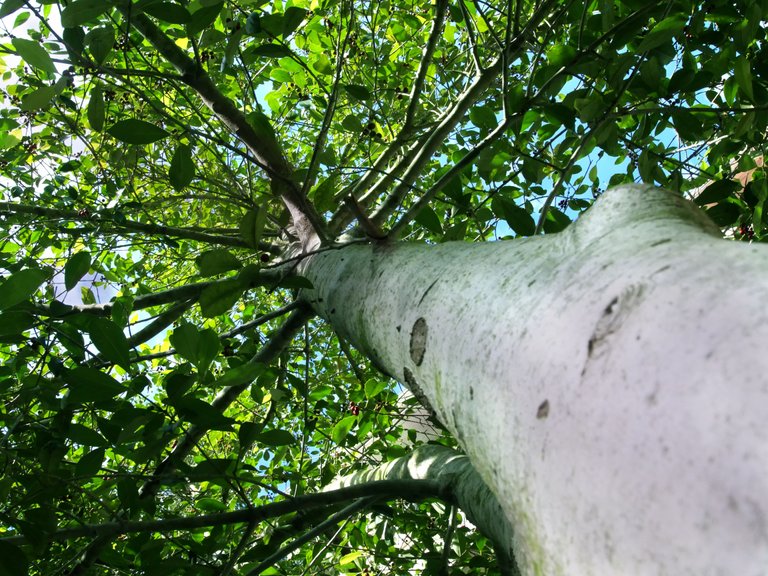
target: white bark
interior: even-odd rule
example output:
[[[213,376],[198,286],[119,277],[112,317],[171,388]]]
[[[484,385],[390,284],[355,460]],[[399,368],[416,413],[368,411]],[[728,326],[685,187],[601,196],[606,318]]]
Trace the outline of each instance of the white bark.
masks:
[[[306,262],[302,272],[316,287],[306,297],[336,329],[398,380],[417,384],[498,499],[515,530],[515,552],[524,574],[581,576],[632,575],[758,576],[768,574],[768,350],[768,251],[765,247],[721,240],[717,229],[692,205],[668,193],[648,187],[626,186],[606,192],[589,212],[560,235],[485,244],[446,243],[438,245],[352,246],[319,254]]]
[[[325,487],[325,491],[381,480],[430,480],[442,488],[444,492],[452,496],[452,502],[464,512],[468,520],[480,529],[508,559],[512,557],[512,528],[503,516],[498,501],[478,475],[466,456],[444,446],[424,444],[407,455],[385,463],[379,466],[338,478]]]

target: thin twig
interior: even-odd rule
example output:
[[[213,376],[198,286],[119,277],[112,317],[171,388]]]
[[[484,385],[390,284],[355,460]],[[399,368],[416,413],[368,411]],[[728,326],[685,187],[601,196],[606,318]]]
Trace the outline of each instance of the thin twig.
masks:
[[[320,155],[324,149],[327,138],[336,109],[336,105],[340,91],[345,52],[352,25],[353,11],[351,10],[349,21],[346,26],[339,26],[340,34],[339,44],[337,46],[334,80],[323,119],[316,140],[301,192],[306,196],[314,183],[319,165],[319,161]],[[341,39],[342,29],[347,30],[346,34]],[[339,12],[343,12],[342,7]]]
[[[257,576],[270,567],[322,533],[332,526],[360,511],[368,507],[380,498],[374,496],[359,499],[344,508],[309,531],[293,540],[292,542],[278,550],[263,561],[255,568],[247,573],[247,576]]]
[[[432,63],[434,53],[442,32],[448,8],[448,0],[436,0],[435,5],[435,14],[432,22],[432,26],[425,46],[422,55],[409,97],[409,102],[401,130],[401,134],[407,134],[412,128],[416,112],[429,68]],[[463,6],[463,2],[459,3]]]
[[[474,24],[464,2],[460,0],[459,4],[466,25],[466,29],[469,40],[471,53],[475,67],[475,73],[478,75],[483,72],[483,68],[478,51],[478,46],[474,31]]]

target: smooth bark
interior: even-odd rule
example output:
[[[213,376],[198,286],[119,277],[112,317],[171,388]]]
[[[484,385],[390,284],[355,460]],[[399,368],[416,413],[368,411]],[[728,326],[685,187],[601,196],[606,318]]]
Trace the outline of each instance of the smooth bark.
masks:
[[[722,240],[716,227],[693,205],[672,194],[649,187],[625,186],[606,192],[580,220],[558,235],[484,244],[447,243],[431,246],[408,244],[357,246],[327,251],[307,259],[301,271],[315,286],[304,298],[344,336],[385,371],[421,394],[460,442],[477,470],[497,497],[515,531],[514,551],[524,574],[561,575],[714,575],[755,576],[768,574],[768,355],[764,349],[768,340],[768,251],[763,246]]]

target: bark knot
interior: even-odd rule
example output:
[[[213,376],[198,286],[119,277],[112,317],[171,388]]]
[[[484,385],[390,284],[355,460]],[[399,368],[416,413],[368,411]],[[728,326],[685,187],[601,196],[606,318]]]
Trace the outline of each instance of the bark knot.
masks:
[[[419,317],[415,322],[412,328],[410,336],[410,344],[409,346],[410,356],[416,366],[420,366],[422,364],[426,350],[426,344],[428,332],[427,322],[423,317]]]

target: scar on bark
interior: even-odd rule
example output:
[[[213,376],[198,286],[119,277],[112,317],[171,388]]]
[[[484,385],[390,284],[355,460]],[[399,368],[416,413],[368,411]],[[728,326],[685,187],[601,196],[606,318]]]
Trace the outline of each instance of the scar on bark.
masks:
[[[606,307],[603,312],[602,316],[588,342],[588,356],[591,356],[594,350],[595,346],[599,341],[610,333],[610,330],[606,330],[606,325],[610,325],[606,320],[606,318],[611,316],[614,312],[618,303],[619,298],[615,297]]]
[[[424,408],[428,411],[431,418],[438,422],[437,416],[435,411],[417,381],[413,373],[407,366],[403,370],[405,382],[414,396]]]
[[[426,350],[426,344],[428,332],[427,322],[423,317],[419,317],[415,322],[412,328],[410,338],[410,344],[409,348],[410,352],[410,356],[416,366],[420,366],[422,364]]]
[[[537,410],[537,416],[536,414],[537,419],[544,419],[548,417],[549,413],[549,404],[548,400],[544,400],[539,406]]]
[[[418,305],[420,305],[421,304],[432,289],[435,286],[439,279],[435,279],[437,280],[433,281],[423,294],[420,299]]]

